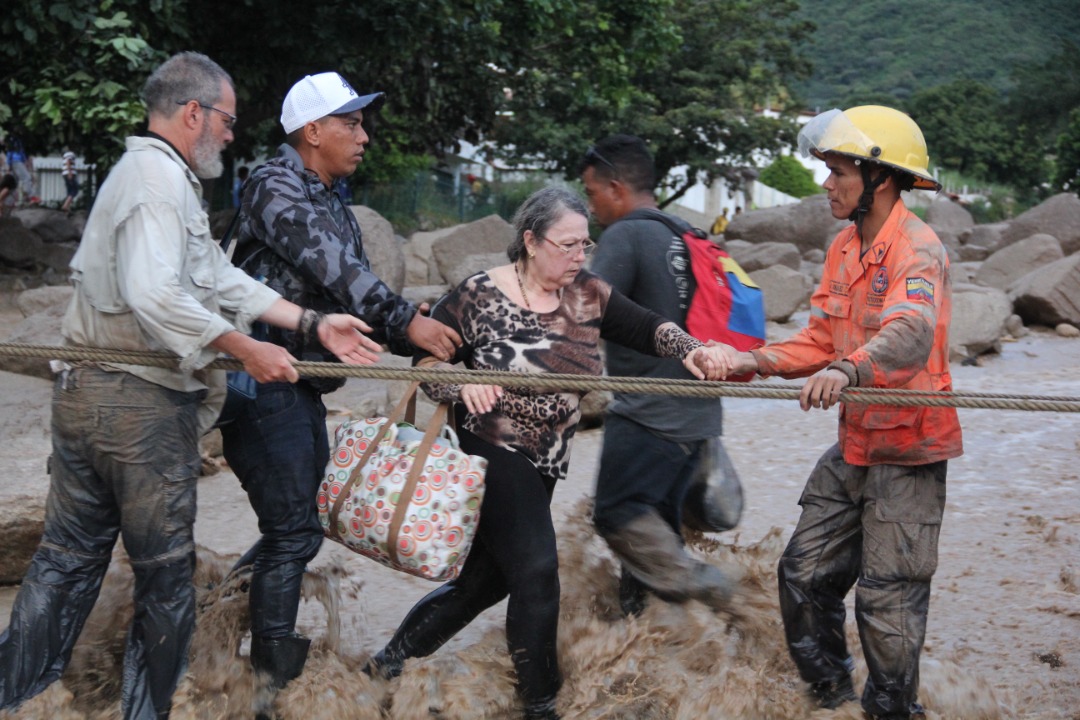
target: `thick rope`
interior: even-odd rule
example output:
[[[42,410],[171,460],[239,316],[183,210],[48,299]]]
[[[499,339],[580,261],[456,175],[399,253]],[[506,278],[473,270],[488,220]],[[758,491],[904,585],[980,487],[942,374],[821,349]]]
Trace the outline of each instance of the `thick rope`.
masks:
[[[346,377],[455,384],[477,383],[550,391],[586,392],[591,390],[706,398],[734,397],[739,398],[798,399],[802,386],[630,377],[604,377],[549,373],[520,373],[497,371],[343,365],[339,363],[297,361],[294,366],[301,375],[309,377]],[[925,406],[1058,412],[1080,412],[1080,398],[1074,397],[1009,395],[874,388],[847,388],[841,394],[840,400],[848,403],[877,404],[895,406]],[[0,355],[94,363],[108,363],[170,368],[178,367],[178,358],[165,353],[81,347],[43,346],[0,342]],[[239,360],[222,358],[206,366],[214,369],[239,370],[244,368]]]

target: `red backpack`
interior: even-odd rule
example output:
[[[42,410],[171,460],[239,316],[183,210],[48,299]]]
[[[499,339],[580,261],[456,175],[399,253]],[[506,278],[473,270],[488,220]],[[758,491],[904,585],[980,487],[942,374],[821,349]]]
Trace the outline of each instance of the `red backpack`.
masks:
[[[688,333],[703,342],[713,340],[730,345],[741,351],[756,349],[765,345],[765,311],[762,291],[728,253],[710,240],[703,230],[692,227],[683,231],[659,211],[654,217],[663,222],[685,242],[696,287],[687,312],[685,323]],[[727,380],[744,382],[753,379],[754,372],[731,377]]]

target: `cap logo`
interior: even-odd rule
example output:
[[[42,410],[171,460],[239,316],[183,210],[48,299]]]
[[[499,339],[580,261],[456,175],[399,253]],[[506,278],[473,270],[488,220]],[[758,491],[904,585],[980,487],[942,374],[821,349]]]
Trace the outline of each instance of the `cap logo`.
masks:
[[[338,77],[341,81],[342,87],[347,90],[350,95],[355,97],[357,94],[353,88],[345,78],[339,75]]]

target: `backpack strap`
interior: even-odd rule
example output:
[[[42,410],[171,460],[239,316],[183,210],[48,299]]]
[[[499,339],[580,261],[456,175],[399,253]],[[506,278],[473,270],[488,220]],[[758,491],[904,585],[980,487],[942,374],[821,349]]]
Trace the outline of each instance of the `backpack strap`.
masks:
[[[702,239],[708,239],[707,233],[700,228],[690,225],[687,221],[654,208],[642,208],[632,212],[632,216],[627,216],[623,219],[650,219],[663,223],[675,235],[681,238],[687,233]]]

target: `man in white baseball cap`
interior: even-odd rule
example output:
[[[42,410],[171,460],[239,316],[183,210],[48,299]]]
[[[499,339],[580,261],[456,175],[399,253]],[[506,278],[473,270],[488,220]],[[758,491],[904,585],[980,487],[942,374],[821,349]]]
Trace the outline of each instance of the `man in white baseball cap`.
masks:
[[[363,117],[383,103],[383,93],[361,95],[337,72],[325,72],[298,80],[284,99],[281,121],[287,137],[275,157],[254,171],[241,193],[241,216],[235,262],[287,298],[304,298],[307,306],[319,311],[349,313],[370,323],[374,340],[386,344],[394,354],[411,357],[419,347],[447,361],[462,342],[457,332],[418,311],[417,307],[397,294],[372,272],[356,217],[332,189],[335,181],[351,175],[362,160],[369,140]],[[253,565],[250,590],[252,667],[268,680],[270,693],[259,693],[255,717],[268,717],[273,694],[302,672],[310,641],[294,632],[305,566],[318,553],[323,535],[314,499],[330,453],[322,397],[344,385],[344,378],[304,378],[294,386],[286,383],[259,384],[255,398],[243,405],[234,421],[222,427],[225,457],[241,482],[258,517],[262,538],[238,563]],[[333,360],[323,347],[304,334],[270,329],[268,339],[304,360]]]
[[[385,96],[380,92],[363,95],[358,95],[349,82],[336,72],[326,72],[315,75],[309,75],[299,81],[291,88],[284,101],[280,120],[287,136],[307,124],[331,115],[343,115],[370,107],[370,111],[374,112],[381,106]]]

